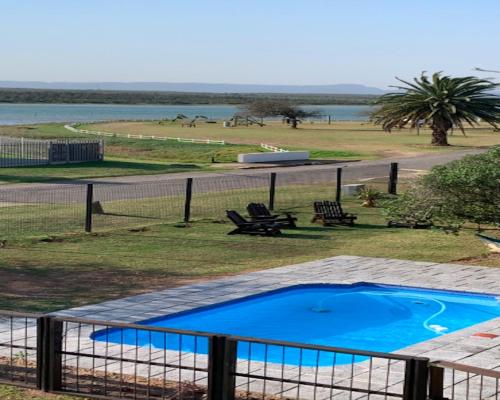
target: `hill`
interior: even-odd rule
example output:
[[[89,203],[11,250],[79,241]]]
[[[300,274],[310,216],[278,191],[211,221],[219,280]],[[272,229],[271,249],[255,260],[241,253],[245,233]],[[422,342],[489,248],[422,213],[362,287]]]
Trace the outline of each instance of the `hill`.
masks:
[[[305,94],[346,94],[379,95],[384,93],[383,89],[357,84],[302,85],[281,85],[247,84],[205,83],[184,83],[162,82],[52,82],[30,81],[0,81],[0,88],[48,89],[71,90],[100,90],[123,91],[156,91],[179,92],[202,93],[282,93]]]

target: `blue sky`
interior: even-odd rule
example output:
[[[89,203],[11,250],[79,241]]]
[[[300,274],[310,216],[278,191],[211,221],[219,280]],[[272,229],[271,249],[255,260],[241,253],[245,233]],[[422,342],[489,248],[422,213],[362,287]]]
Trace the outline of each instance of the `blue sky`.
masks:
[[[408,78],[419,74],[423,70],[432,71],[441,70],[451,74],[471,74],[473,66],[500,70],[500,0],[490,0],[197,0],[0,0],[0,80],[87,81],[154,81],[232,83],[302,84],[358,83],[382,87],[394,83],[394,76]]]

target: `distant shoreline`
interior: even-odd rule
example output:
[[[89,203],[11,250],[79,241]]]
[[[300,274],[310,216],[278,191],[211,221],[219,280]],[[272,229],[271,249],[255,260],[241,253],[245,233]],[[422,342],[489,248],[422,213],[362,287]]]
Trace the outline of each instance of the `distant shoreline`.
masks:
[[[199,105],[231,105],[236,106],[260,99],[276,99],[287,100],[295,104],[322,105],[371,105],[378,95],[328,94],[256,93],[201,93],[177,92],[129,91],[90,90],[28,89],[20,89],[0,88],[0,103],[11,104],[86,104],[103,105],[107,104],[122,105],[169,105],[176,106]]]

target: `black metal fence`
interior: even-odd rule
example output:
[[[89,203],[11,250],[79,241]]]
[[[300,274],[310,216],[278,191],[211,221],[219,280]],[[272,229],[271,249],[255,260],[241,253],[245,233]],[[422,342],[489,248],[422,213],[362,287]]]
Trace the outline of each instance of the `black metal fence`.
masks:
[[[39,360],[41,356],[41,344],[40,340],[41,334],[39,328],[40,315],[4,311],[0,311],[0,382],[12,384],[25,387],[40,388],[40,367]]]
[[[340,183],[357,181],[360,172],[346,169],[322,170],[308,172],[250,173],[228,173],[192,178],[172,178],[168,180],[139,183],[117,183],[107,182],[88,184],[50,184],[23,186],[0,186],[0,219],[3,237],[65,233],[142,226],[149,224],[185,222],[203,220],[225,220],[225,210],[232,209],[243,212],[249,202],[265,202],[271,209],[292,211],[311,206],[315,200],[333,199],[340,196]],[[382,164],[374,169],[386,182],[390,169],[388,164]],[[395,189],[395,181],[390,187]]]
[[[441,361],[431,363],[430,367],[429,396],[429,400],[459,400],[463,399],[472,400],[498,400],[500,397],[500,371],[455,363]]]
[[[66,317],[26,314],[0,311],[0,383],[4,383],[56,393],[78,394],[93,398],[174,399],[246,400],[303,399],[370,399],[439,400],[448,399],[467,400],[498,399],[500,372],[492,370],[446,362],[431,363],[425,358],[387,353],[383,353],[189,331],[141,325]]]
[[[2,136],[0,139],[0,167],[14,167],[55,164],[73,163],[91,161],[102,161],[104,153],[104,144],[102,140],[73,139],[73,140],[62,139],[58,140],[46,140],[6,137]]]

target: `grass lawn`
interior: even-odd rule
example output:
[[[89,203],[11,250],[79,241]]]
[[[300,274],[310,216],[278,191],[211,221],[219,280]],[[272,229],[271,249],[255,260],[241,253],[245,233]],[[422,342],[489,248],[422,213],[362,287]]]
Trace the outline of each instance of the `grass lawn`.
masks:
[[[275,145],[291,150],[295,149],[310,150],[315,158],[363,159],[378,158],[442,151],[451,151],[459,149],[500,144],[500,134],[487,126],[467,130],[467,136],[463,136],[460,132],[456,132],[450,138],[451,147],[436,147],[430,146],[430,133],[428,129],[421,130],[420,135],[413,131],[405,129],[391,133],[384,132],[378,127],[366,122],[335,122],[330,125],[323,123],[313,123],[306,122],[298,129],[294,130],[278,122],[268,122],[265,127],[253,126],[246,127],[222,128],[221,123],[213,124],[200,124],[195,128],[184,128],[175,123],[141,122],[111,122],[83,125],[86,129],[129,134],[137,134],[194,138],[206,138],[220,140],[225,140],[229,143],[250,145],[264,143]]]
[[[47,182],[64,180],[69,179],[79,179],[122,176],[159,174],[179,172],[198,171],[207,170],[206,166],[198,164],[180,163],[165,163],[112,160],[107,160],[100,162],[90,162],[74,164],[53,165],[49,166],[23,167],[0,168],[0,184],[11,183]]]
[[[0,385],[0,399],[5,400],[44,400],[48,399],[55,400],[67,400],[76,399],[85,400],[85,397],[67,396],[52,395],[36,391],[19,388],[5,385]]]
[[[355,255],[446,262],[468,259],[478,264],[500,266],[500,260],[487,258],[487,249],[469,230],[454,236],[437,230],[388,229],[385,225],[385,219],[380,208],[368,209],[359,206],[359,199],[345,201],[345,208],[360,215],[356,227],[340,227],[326,228],[308,223],[312,213],[308,206],[295,209],[299,216],[300,228],[274,238],[225,235],[232,227],[227,223],[217,223],[200,219],[185,229],[172,224],[152,225],[142,229],[101,230],[93,235],[79,234],[54,236],[49,239],[38,237],[9,239],[0,250],[0,309],[51,311],[159,289],[223,275],[274,267],[338,255]]]

